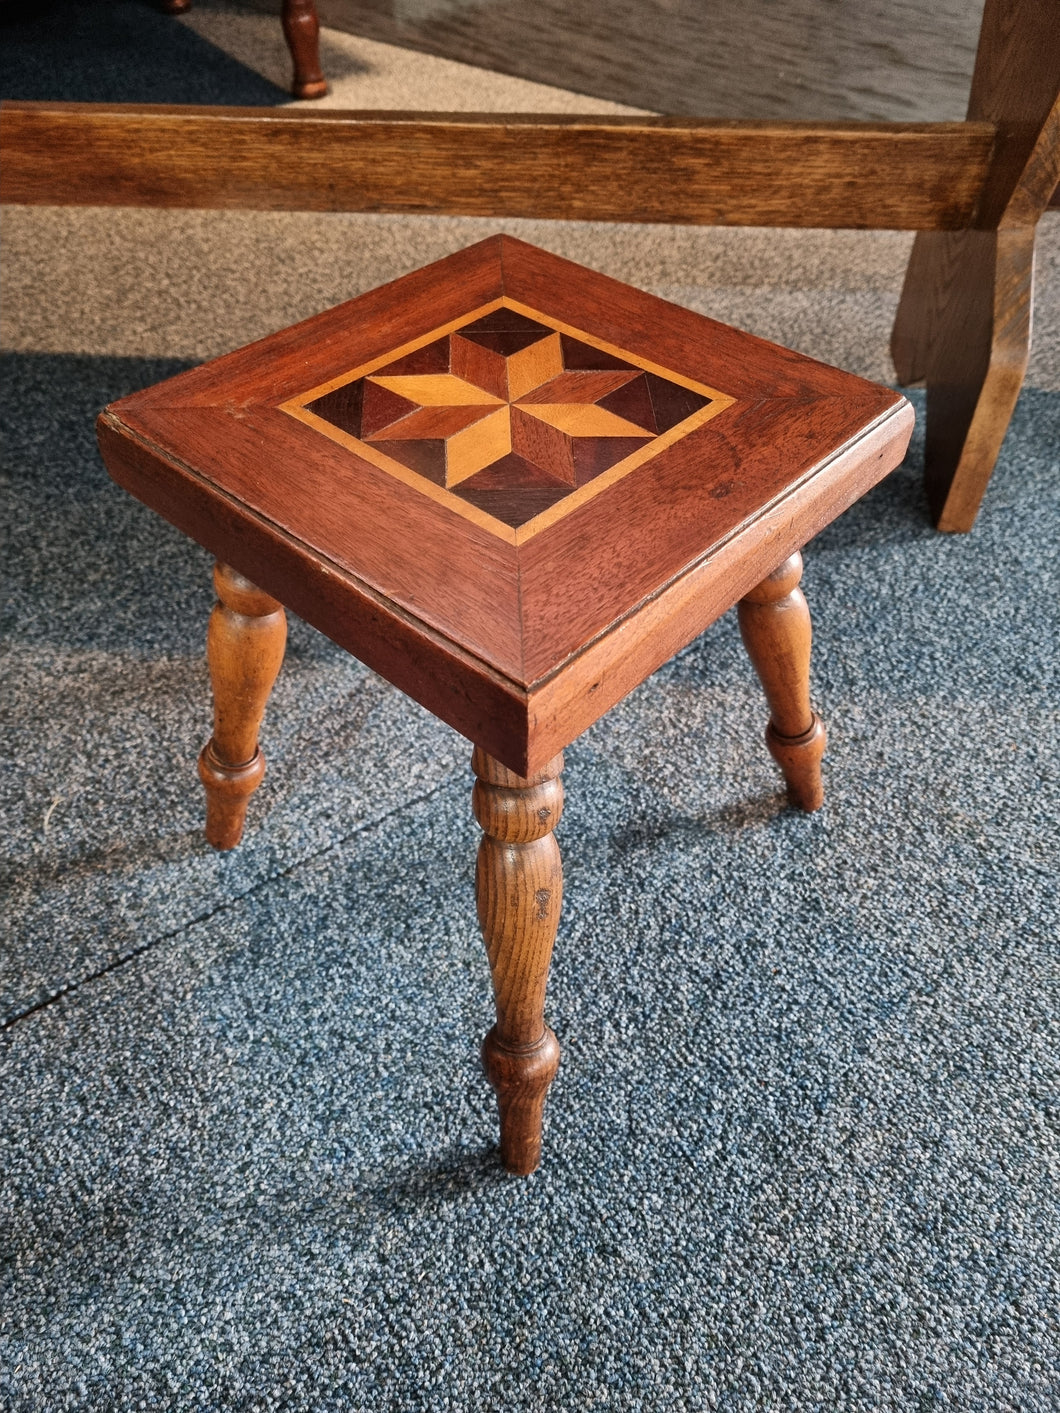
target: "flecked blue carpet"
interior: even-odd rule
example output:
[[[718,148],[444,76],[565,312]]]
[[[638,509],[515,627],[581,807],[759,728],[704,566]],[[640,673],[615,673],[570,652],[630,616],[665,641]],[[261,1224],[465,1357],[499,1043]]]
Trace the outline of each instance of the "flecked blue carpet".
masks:
[[[3,427],[7,474],[3,812],[9,846],[0,1039],[0,1398],[8,1409],[1015,1409],[1046,1413],[1060,1405],[1060,1102],[1057,639],[1060,395],[1026,392],[979,524],[970,537],[938,537],[926,523],[916,440],[907,464],[811,545],[804,583],[816,615],[815,696],[830,728],[826,808],[809,819],[787,810],[761,739],[765,713],[730,614],[569,749],[562,841],[568,890],[547,1009],[565,1052],[549,1104],[544,1168],[528,1181],[505,1178],[496,1160],[493,1097],[477,1069],[477,1042],[491,1020],[488,977],[470,898],[474,847],[466,743],[297,621],[265,728],[270,767],[241,850],[217,856],[202,842],[194,754],[209,728],[202,634],[211,599],[205,555],[107,482],[92,442],[92,414],[102,403],[175,370],[176,363],[38,354],[5,356]]]

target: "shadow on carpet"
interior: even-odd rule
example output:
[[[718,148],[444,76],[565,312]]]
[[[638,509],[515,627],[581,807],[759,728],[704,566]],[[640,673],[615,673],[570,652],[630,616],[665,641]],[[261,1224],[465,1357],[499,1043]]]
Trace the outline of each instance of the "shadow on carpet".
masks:
[[[290,95],[145,0],[95,0],[87,5],[74,0],[6,0],[0,6],[0,98],[39,101],[272,106],[290,101]]]

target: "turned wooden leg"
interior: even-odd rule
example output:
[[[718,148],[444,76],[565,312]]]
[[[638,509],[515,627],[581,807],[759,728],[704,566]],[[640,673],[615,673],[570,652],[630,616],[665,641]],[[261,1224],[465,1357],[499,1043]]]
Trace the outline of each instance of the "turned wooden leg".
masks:
[[[515,774],[477,747],[471,765],[477,777],[473,795],[473,811],[484,832],[478,855],[476,875],[477,910],[493,980],[497,1021],[483,1042],[482,1059],[488,1079],[497,1092],[500,1114],[502,1162],[511,1173],[530,1174],[540,1163],[543,1111],[547,1091],[557,1071],[561,1049],[543,1018],[547,977],[562,902],[562,864],[553,832],[563,808],[562,754],[528,779]]]
[[[237,572],[219,563],[213,573],[218,600],[209,620],[207,648],[214,699],[214,733],[199,756],[198,771],[207,795],[206,838],[219,851],[234,848],[241,839],[248,801],[265,774],[265,761],[257,740],[265,706],[283,659],[286,637],[286,620],[282,606]]]
[[[1031,226],[991,231],[926,232],[916,237],[892,336],[892,354],[900,383],[927,382],[925,485],[933,518],[940,531],[970,531],[995,465],[1022,384],[1029,352],[1035,231]]]
[[[319,59],[319,24],[315,0],[282,0],[282,25],[293,63],[292,93],[296,98],[305,99],[317,98],[326,94],[328,90]]]
[[[766,735],[767,746],[784,775],[792,804],[807,812],[818,810],[824,799],[820,762],[826,747],[825,726],[810,705],[809,682],[811,623],[807,602],[799,586],[802,572],[802,556],[796,552],[739,602],[738,613],[741,636],[765,692],[770,711]]]

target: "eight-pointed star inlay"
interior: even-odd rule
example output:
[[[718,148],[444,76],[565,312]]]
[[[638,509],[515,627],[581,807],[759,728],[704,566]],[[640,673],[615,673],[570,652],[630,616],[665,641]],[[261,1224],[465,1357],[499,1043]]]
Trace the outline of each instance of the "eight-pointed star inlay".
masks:
[[[519,528],[613,468],[637,464],[681,434],[681,424],[698,425],[724,395],[703,386],[701,391],[622,357],[573,332],[561,331],[504,304],[318,395],[316,389],[289,408],[298,416],[302,410],[355,440],[378,466],[396,463],[512,528]]]

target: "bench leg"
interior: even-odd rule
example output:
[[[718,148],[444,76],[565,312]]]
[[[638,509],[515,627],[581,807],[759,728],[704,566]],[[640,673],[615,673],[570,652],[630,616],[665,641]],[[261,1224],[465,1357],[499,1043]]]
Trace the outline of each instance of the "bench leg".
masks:
[[[207,795],[206,838],[219,851],[236,847],[242,835],[248,800],[261,783],[266,764],[257,740],[266,703],[283,660],[286,637],[286,621],[283,606],[235,571],[218,562],[213,575],[218,598],[208,623],[207,650],[214,700],[214,733],[199,756],[198,771]]]
[[[892,352],[899,383],[927,382],[925,485],[932,516],[939,530],[962,533],[971,529],[992,473],[1023,382],[1030,346],[1035,230],[1032,226],[991,231],[923,232],[916,237],[892,336]]]
[[[562,900],[562,864],[553,831],[563,808],[562,755],[528,779],[515,774],[477,747],[471,764],[477,778],[473,795],[474,813],[483,830],[476,870],[476,904],[493,980],[497,1020],[482,1044],[484,1070],[499,1099],[502,1162],[512,1174],[530,1174],[540,1163],[544,1102],[559,1063],[560,1049],[555,1036],[544,1020],[545,989]]]
[[[738,609],[740,631],[746,649],[764,689],[771,715],[766,734],[768,749],[784,774],[791,803],[807,812],[819,809],[824,799],[820,762],[826,747],[825,726],[810,705],[809,676],[812,620],[800,584],[803,557],[797,552],[741,600]]]

